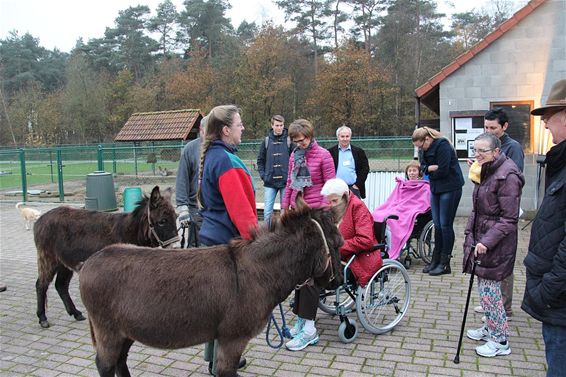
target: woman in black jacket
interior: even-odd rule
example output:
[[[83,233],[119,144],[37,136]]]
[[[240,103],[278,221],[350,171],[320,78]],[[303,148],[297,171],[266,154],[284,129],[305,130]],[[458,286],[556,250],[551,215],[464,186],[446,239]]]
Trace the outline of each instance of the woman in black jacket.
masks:
[[[462,195],[462,188],[464,180],[455,152],[450,143],[439,131],[426,127],[422,127],[415,130],[412,136],[413,144],[422,151],[421,167],[424,174],[429,176],[431,195],[431,205],[432,215],[435,227],[435,247],[433,251],[431,264],[422,270],[433,276],[451,273],[450,264],[455,237],[453,226],[456,211]]]

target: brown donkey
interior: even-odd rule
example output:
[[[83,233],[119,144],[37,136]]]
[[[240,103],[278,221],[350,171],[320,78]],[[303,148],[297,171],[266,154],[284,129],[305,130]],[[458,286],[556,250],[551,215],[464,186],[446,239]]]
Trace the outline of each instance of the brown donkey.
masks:
[[[36,283],[37,303],[37,314],[41,327],[46,328],[50,326],[45,313],[48,286],[56,275],[55,287],[65,306],[67,312],[77,320],[85,320],[84,316],[75,306],[69,294],[69,285],[74,271],[78,270],[84,261],[101,248],[114,243],[129,243],[149,247],[166,246],[179,240],[176,225],[176,213],[170,201],[171,191],[166,189],[162,197],[158,186],[155,186],[149,198],[145,196],[140,202],[138,207],[131,213],[106,213],[62,206],[49,211],[40,217],[34,227],[34,238],[38,255],[38,278]]]
[[[264,328],[270,314],[277,304],[285,300],[298,284],[309,283],[314,277],[314,284],[323,287],[333,279],[340,283],[342,279],[339,254],[342,238],[335,224],[333,212],[321,209],[311,210],[302,202],[294,211],[287,211],[271,231],[263,228],[254,233],[251,241],[235,240],[228,245],[178,250],[174,252],[158,252],[152,249],[123,245],[111,245],[87,260],[80,272],[80,288],[82,300],[88,312],[98,371],[101,377],[130,376],[126,363],[129,349],[135,340],[152,347],[167,349],[183,348],[218,339],[217,376],[235,376],[240,358],[248,342]]]

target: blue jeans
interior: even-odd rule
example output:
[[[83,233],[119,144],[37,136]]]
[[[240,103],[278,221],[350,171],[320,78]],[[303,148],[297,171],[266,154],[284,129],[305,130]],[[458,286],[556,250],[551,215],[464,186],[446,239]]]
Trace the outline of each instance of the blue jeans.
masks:
[[[543,322],[542,327],[543,338],[545,343],[545,349],[548,368],[547,373],[547,377],[555,377],[564,376],[564,371],[566,371],[566,359],[564,356],[564,352],[566,349],[566,326],[558,326]]]
[[[455,239],[455,235],[453,225],[456,213],[462,194],[462,188],[458,189],[458,190],[440,193],[432,193],[430,198],[431,204],[432,215],[435,228],[435,247],[440,253],[440,255],[451,256]]]
[[[264,187],[264,195],[265,193],[264,202],[264,221],[268,224],[270,224],[274,205],[276,197],[278,192],[280,192],[280,203],[284,194],[285,188],[278,188]]]

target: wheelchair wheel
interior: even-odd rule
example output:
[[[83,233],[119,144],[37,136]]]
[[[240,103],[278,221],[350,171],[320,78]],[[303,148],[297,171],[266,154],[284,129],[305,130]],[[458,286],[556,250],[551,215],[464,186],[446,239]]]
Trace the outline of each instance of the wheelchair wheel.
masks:
[[[380,334],[385,333],[391,330],[400,322],[407,312],[410,303],[411,293],[411,285],[408,273],[401,263],[395,260],[384,260],[384,264],[380,270],[376,272],[368,283],[365,288],[359,287],[357,292],[356,303],[358,317],[364,328],[368,331],[374,334]]]
[[[338,329],[338,336],[341,342],[346,344],[353,342],[357,338],[358,334],[358,330],[356,322],[353,320],[347,319],[341,323]]]
[[[432,260],[432,256],[435,244],[434,235],[435,231],[434,230],[434,224],[432,220],[425,225],[419,237],[418,244],[418,248],[421,258],[426,264],[430,264]]]
[[[318,306],[322,311],[328,314],[335,315],[337,314],[336,309],[336,291],[323,291],[320,295]],[[355,301],[346,293],[344,289],[340,289],[339,304],[342,308],[343,306],[347,313],[355,305]]]

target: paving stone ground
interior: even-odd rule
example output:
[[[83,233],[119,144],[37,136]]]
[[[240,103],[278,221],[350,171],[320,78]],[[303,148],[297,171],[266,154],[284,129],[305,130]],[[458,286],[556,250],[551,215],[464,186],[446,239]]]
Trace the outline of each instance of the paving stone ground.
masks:
[[[540,323],[530,317],[520,309],[525,280],[525,272],[522,264],[526,251],[530,229],[526,221],[521,221],[517,262],[515,267],[514,318],[510,325],[512,354],[491,359],[478,357],[473,350],[477,343],[465,337],[459,366],[452,363],[458,340],[470,275],[461,274],[462,238],[466,218],[457,218],[455,225],[457,238],[451,276],[433,277],[421,273],[422,261],[415,261],[409,271],[412,283],[412,299],[410,310],[401,323],[391,333],[375,336],[363,330],[353,344],[343,344],[337,338],[339,320],[319,311],[317,325],[321,342],[300,352],[291,352],[284,349],[273,350],[266,343],[264,332],[250,342],[244,354],[248,361],[248,366],[239,373],[243,376],[397,376],[526,376],[530,377],[545,376],[546,372],[544,349]],[[49,288],[47,314],[51,324],[49,329],[40,328],[36,315],[35,281],[37,276],[36,254],[32,231],[26,231],[13,202],[0,202],[0,279],[9,289],[0,294],[0,376],[98,376],[87,321],[78,322],[67,315],[53,285]],[[203,359],[203,346],[171,351],[149,348],[137,343],[130,350],[129,366],[133,376],[207,376],[207,366]],[[474,289],[468,317],[468,327],[479,327],[481,315],[474,313],[471,308],[479,303]],[[79,297],[77,276],[71,282],[71,294],[79,309],[86,313]],[[53,208],[58,204],[33,204],[43,211]],[[294,317],[285,304],[287,322],[293,323]]]

